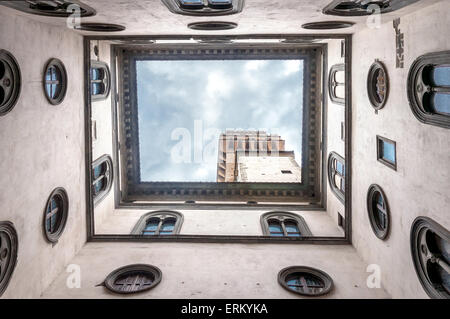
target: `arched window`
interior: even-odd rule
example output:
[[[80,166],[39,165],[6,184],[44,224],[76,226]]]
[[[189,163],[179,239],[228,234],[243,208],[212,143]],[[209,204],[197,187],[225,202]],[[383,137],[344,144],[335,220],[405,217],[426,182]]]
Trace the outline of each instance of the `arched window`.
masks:
[[[332,102],[338,104],[345,105],[345,64],[336,64],[331,67],[328,80],[328,85],[329,95]]]
[[[338,154],[334,152],[331,152],[328,158],[328,178],[331,189],[333,193],[337,196],[339,200],[343,203],[345,202],[345,160]]]
[[[134,234],[150,236],[163,235],[169,235],[178,234],[181,228],[183,218],[182,214],[174,211],[154,211],[143,215],[134,227],[131,233]]]
[[[407,88],[408,92],[408,97],[411,109],[418,120],[424,123],[446,128],[450,128],[450,51],[427,54],[420,57],[413,63],[409,71]]]
[[[432,298],[450,299],[450,232],[445,228],[430,218],[420,216],[415,219],[411,227],[410,240],[412,257],[416,272],[423,287],[427,294]]]
[[[304,219],[299,215],[293,213],[287,212],[271,212],[261,215],[261,224],[264,236],[281,237],[304,237],[313,236],[307,225]]]
[[[91,91],[91,97],[92,101],[97,101],[106,99],[108,97],[110,89],[111,78],[109,69],[106,63],[98,61],[92,60],[91,63],[90,75]]]
[[[94,201],[94,204],[98,204],[109,192],[111,188],[113,179],[113,166],[111,157],[107,155],[103,155],[92,164],[92,189]]]

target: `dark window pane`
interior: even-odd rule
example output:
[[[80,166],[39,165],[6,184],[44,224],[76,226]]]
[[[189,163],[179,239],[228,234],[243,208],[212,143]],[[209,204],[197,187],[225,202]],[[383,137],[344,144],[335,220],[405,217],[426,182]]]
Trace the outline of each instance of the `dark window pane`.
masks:
[[[52,85],[50,84],[46,84],[45,86],[47,95],[50,97],[52,96]]]
[[[98,178],[101,175],[102,171],[102,165],[97,165],[94,169],[94,179]]]
[[[152,219],[147,222],[144,232],[150,231],[156,231],[158,227],[160,220],[158,219]]]
[[[433,81],[435,85],[440,86],[450,86],[450,66],[441,66],[433,69]]]
[[[191,9],[199,9],[203,7],[203,0],[178,0],[182,8]]]
[[[103,79],[101,78],[102,74],[101,69],[95,68],[91,68],[91,80],[99,80]]]
[[[164,232],[172,233],[174,229],[175,224],[175,220],[171,219],[169,220],[165,220],[162,225],[161,229],[161,233]]]
[[[45,76],[45,80],[47,81],[51,81],[52,79],[52,68],[48,68]]]
[[[284,236],[281,224],[277,221],[269,221],[268,226],[269,224],[269,231],[271,236]]]
[[[94,193],[95,193],[94,195],[98,194],[101,190],[102,191],[105,185],[104,183],[104,179],[101,179],[95,183],[94,186]]]
[[[450,93],[439,93],[434,95],[434,103],[433,101],[435,112],[450,116]]]
[[[232,0],[208,0],[209,5],[214,8],[228,8],[232,7]]]
[[[285,222],[285,227],[286,231],[288,234],[288,236],[300,236],[300,232],[298,227],[296,223],[292,222]]]
[[[92,83],[92,94],[95,95],[103,94],[104,92],[104,87],[103,83]]]

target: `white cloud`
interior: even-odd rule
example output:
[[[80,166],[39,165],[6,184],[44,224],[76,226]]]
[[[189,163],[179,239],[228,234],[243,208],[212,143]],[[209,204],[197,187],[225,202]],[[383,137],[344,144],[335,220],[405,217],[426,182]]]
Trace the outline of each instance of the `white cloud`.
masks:
[[[303,65],[303,61],[301,60],[287,60],[283,62],[284,66],[283,76],[287,76],[293,73],[299,72],[301,65]]]

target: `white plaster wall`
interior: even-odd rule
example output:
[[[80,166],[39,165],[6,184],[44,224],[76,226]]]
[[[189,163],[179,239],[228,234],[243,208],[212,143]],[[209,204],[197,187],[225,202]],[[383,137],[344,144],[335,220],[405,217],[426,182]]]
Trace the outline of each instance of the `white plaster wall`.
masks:
[[[112,136],[113,128],[112,117],[111,94],[113,94],[112,88],[106,100],[92,101],[91,106],[91,119],[96,122],[96,127],[97,139],[92,141],[92,160],[94,161],[106,154],[110,156],[114,161],[112,144],[113,140]],[[113,186],[107,196],[94,207],[95,224],[95,228],[104,221],[108,214],[114,210],[114,186]],[[91,53],[91,59],[106,63],[111,71],[111,67],[110,44],[106,41],[90,41]],[[97,45],[99,50],[99,54],[98,58],[94,54],[94,46]],[[113,176],[114,181],[118,176]],[[112,77],[110,81],[115,81]]]
[[[328,161],[329,154],[333,151],[345,158],[345,143],[341,138],[341,122],[345,122],[345,106],[343,105],[332,102],[327,88],[323,90],[327,95],[327,140],[327,147],[326,160]],[[332,191],[328,180],[328,176],[326,176],[327,202],[327,211],[337,226],[338,220],[338,212],[344,217],[345,215],[345,207]],[[341,64],[345,62],[345,58],[341,57],[341,43],[342,39],[328,40],[328,68],[326,85],[328,86],[328,78],[331,67],[337,64]],[[327,174],[326,170],[323,174]]]
[[[1,7],[0,14],[0,48],[11,52],[19,62],[22,78],[22,90],[17,104],[11,112],[0,118],[0,221],[12,221],[17,229],[19,239],[18,262],[9,285],[2,298],[20,298],[39,297],[41,293],[80,249],[85,241],[85,207],[84,114],[82,37],[64,28],[58,28],[11,14],[12,10]],[[57,187],[65,187],[69,197],[69,206],[68,219],[64,232],[56,246],[47,242],[43,233],[43,219],[46,202],[52,190]],[[64,63],[68,76],[68,90],[64,101],[59,105],[50,105],[45,97],[42,83],[44,68],[50,58],[59,58]]]
[[[450,130],[423,124],[416,119],[410,109],[406,87],[408,71],[413,61],[422,54],[450,49],[450,41],[448,34],[450,27],[450,1],[445,1],[401,18],[400,28],[405,38],[405,58],[404,69],[396,69],[395,60],[395,32],[391,21],[386,22],[377,30],[366,29],[354,35],[353,58],[353,113],[352,170],[353,196],[352,200],[353,244],[366,262],[380,264],[382,273],[382,283],[388,292],[395,298],[427,298],[415,273],[410,251],[410,230],[413,220],[418,216],[428,216],[448,229],[450,225],[449,211],[450,203]],[[390,237],[385,241],[379,240],[372,232],[367,214],[366,203],[367,190],[372,183],[380,184],[386,194],[391,214],[391,228]],[[366,80],[369,67],[377,57],[387,66],[390,82],[390,93],[386,106],[376,115],[369,102],[366,89]],[[376,134],[392,139],[397,142],[397,172],[376,161]]]
[[[184,215],[184,220],[179,234],[200,235],[239,235],[258,236],[263,235],[260,220],[260,216],[269,211],[235,210],[177,210]],[[129,234],[142,215],[155,210],[117,209],[109,215],[104,221],[96,230],[96,234]],[[309,228],[314,236],[332,236],[341,237],[343,234],[340,229],[324,211],[301,211],[296,213],[303,217]]]
[[[44,293],[43,298],[259,298],[303,298],[299,295],[291,293],[280,286],[277,281],[278,272],[285,267],[297,265],[311,266],[323,270],[333,278],[335,289],[323,298],[390,298],[382,288],[368,288],[366,284],[367,275],[365,265],[351,246],[294,245],[256,244],[215,244],[181,243],[90,243],[70,262],[81,266],[81,288],[68,289],[66,285],[68,273],[61,273],[55,282]],[[112,294],[103,287],[94,287],[104,281],[107,275],[116,268],[133,263],[147,263],[158,267],[162,272],[162,280],[159,285],[147,292],[128,296]]]

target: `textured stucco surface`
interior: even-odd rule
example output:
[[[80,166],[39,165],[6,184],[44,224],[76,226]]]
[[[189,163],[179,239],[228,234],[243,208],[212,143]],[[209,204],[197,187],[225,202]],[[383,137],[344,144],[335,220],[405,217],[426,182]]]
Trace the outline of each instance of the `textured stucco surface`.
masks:
[[[352,33],[364,27],[368,17],[338,17],[322,14],[322,9],[332,1],[330,0],[287,0],[281,1],[259,0],[246,0],[244,9],[241,13],[229,16],[209,17],[196,17],[172,14],[160,0],[82,0],[97,11],[97,16],[82,18],[83,22],[95,22],[121,24],[127,27],[126,31],[110,33],[116,35],[181,34],[235,34],[286,33]],[[327,30],[323,31],[302,29],[301,25],[305,23],[328,20],[351,21],[359,23],[348,29]],[[228,21],[238,23],[238,27],[232,30],[220,31],[199,31],[188,29],[187,24],[199,21]],[[428,0],[419,2],[395,12],[383,15],[383,20],[388,20],[415,10],[420,7],[447,0]],[[65,19],[53,19],[46,17],[26,15],[34,19],[57,25],[66,25]],[[12,10],[12,9],[0,7],[0,10]],[[86,34],[100,34],[89,32],[82,32]]]
[[[326,82],[327,87],[323,91],[327,96],[326,117],[327,121],[326,134],[327,134],[326,139],[327,144],[326,147],[327,153],[325,154],[326,168],[328,164],[328,157],[331,152],[335,152],[345,158],[345,143],[341,138],[341,122],[345,122],[345,106],[343,105],[332,102],[328,90],[328,79],[331,68],[337,64],[341,64],[345,62],[345,58],[341,57],[341,39],[328,40],[328,68]],[[327,212],[335,222],[336,226],[338,222],[338,212],[344,217],[345,215],[345,209],[344,205],[332,191],[329,182],[328,176],[326,176],[327,204]],[[324,174],[328,174],[326,170]]]
[[[180,230],[180,234],[221,235],[263,235],[260,220],[260,216],[269,211],[235,210],[175,210],[183,214],[184,220]],[[117,209],[108,214],[101,224],[96,228],[96,234],[130,234],[132,229],[142,215],[153,210],[141,210]],[[295,213],[303,217],[309,228],[314,236],[330,236],[343,237],[343,232],[329,216],[326,212],[320,211],[300,211]]]
[[[0,6],[0,44],[0,48],[12,52],[20,64],[23,80],[22,93],[14,110],[0,119],[0,186],[0,219],[13,221],[19,234],[19,260],[9,286],[2,298],[26,298],[42,296],[46,298],[102,298],[117,297],[94,285],[103,281],[107,274],[117,267],[138,262],[152,263],[163,271],[163,282],[148,293],[134,296],[140,298],[299,298],[280,287],[275,279],[279,270],[287,266],[302,265],[316,267],[329,273],[335,281],[335,289],[329,298],[427,298],[415,274],[410,254],[409,234],[412,221],[418,215],[429,216],[449,229],[450,134],[448,130],[420,123],[411,113],[406,95],[406,80],[409,67],[415,58],[424,53],[450,49],[450,41],[447,34],[450,29],[450,5],[448,1],[427,0],[391,15],[383,15],[381,29],[365,29],[365,18],[338,18],[360,22],[359,26],[335,32],[355,32],[353,39],[352,171],[353,195],[352,199],[353,246],[255,244],[131,243],[90,243],[82,247],[86,240],[84,158],[83,85],[82,34],[65,29],[65,19],[54,19],[23,14]],[[172,15],[158,0],[130,1],[83,0],[98,10],[99,14],[86,21],[123,23],[127,26],[126,34],[215,34],[186,29],[186,23],[208,19]],[[299,27],[302,23],[336,18],[321,15],[320,10],[331,0],[306,1],[290,0],[268,7],[267,0],[248,0],[244,13],[223,19],[240,23],[240,28],[216,34],[271,33],[307,33]],[[44,207],[49,194],[57,186],[63,186],[68,192],[70,205],[66,229],[59,242],[53,246],[45,241],[42,231],[42,222]],[[378,183],[386,193],[391,212],[391,233],[385,242],[376,238],[369,225],[366,208],[367,189],[371,183]],[[48,104],[42,91],[42,74],[45,63],[54,56],[64,61],[69,77],[69,89],[65,100],[59,107]],[[386,64],[391,82],[390,96],[385,108],[376,115],[369,104],[366,91],[367,71],[376,57]],[[397,144],[398,168],[396,172],[376,161],[375,134],[395,140]],[[237,234],[244,230],[260,231],[259,212],[241,213],[238,227],[228,222],[229,212],[217,212],[218,230],[237,229]],[[333,120],[328,122],[328,151],[333,150],[344,156],[343,144],[340,140],[340,123],[343,117],[342,106],[329,103],[328,109]],[[405,34],[405,69],[395,69],[395,34],[391,19],[413,11],[420,6],[426,9],[402,17],[400,27]],[[338,229],[335,222],[322,212],[301,212],[312,231]],[[142,212],[134,210],[124,217],[114,211],[112,220],[104,224],[106,234],[126,224],[129,231]],[[201,233],[210,222],[204,215],[205,211],[193,211],[191,224],[186,222],[181,232]],[[69,264],[81,265],[82,285],[80,289],[67,289],[65,267]],[[380,264],[383,290],[366,288],[367,264]],[[108,140],[111,129],[106,122],[98,127],[102,142],[94,145],[94,159],[110,151]],[[333,194],[328,192],[328,210],[334,219],[334,212],[344,208]],[[112,212],[112,192],[97,207],[96,214]],[[109,112],[106,102],[92,105],[96,110]],[[328,45],[330,51],[340,49],[337,43]]]
[[[111,99],[114,90],[111,88],[110,92],[107,98],[103,100],[91,101],[91,120],[95,121],[96,133],[96,139],[92,138],[92,160],[94,161],[104,155],[109,155],[114,163],[113,148],[113,140],[112,135],[113,129]],[[111,71],[110,44],[106,41],[90,41],[91,53],[91,60],[94,60],[106,63]],[[95,206],[94,212],[95,220],[95,226],[103,222],[108,213],[114,211],[114,185],[105,198]],[[95,56],[94,51],[94,46],[98,47],[99,57]],[[113,181],[118,176],[113,176]]]
[[[18,233],[19,241],[18,262],[8,288],[2,298],[39,297],[42,292],[84,244],[86,237],[85,227],[84,128],[83,116],[84,110],[83,81],[82,37],[66,29],[58,28],[21,17],[7,14],[0,8],[0,48],[7,50],[14,55],[20,66],[22,78],[22,89],[18,102],[11,112],[0,118],[0,221],[8,220],[14,223]],[[43,233],[43,214],[48,197],[55,187],[65,187],[69,197],[68,221],[64,232],[56,245],[48,244]],[[45,97],[42,83],[44,68],[49,58],[58,58],[64,63],[68,77],[68,90],[64,101],[59,105],[50,105]]]
[[[448,34],[450,27],[450,2],[446,1],[413,14],[401,18],[400,28],[405,38],[405,58],[404,69],[395,69],[395,31],[390,21],[377,30],[368,29],[354,35],[353,48],[354,63],[353,72],[353,138],[352,142],[353,154],[352,180],[353,186],[353,244],[366,262],[380,264],[382,274],[382,283],[393,298],[427,298],[416,276],[410,253],[410,230],[413,220],[418,216],[428,216],[448,229],[450,228],[449,208],[450,204],[450,130],[423,124],[416,119],[410,109],[406,88],[408,71],[413,61],[422,54],[450,49],[450,41]],[[386,194],[391,214],[391,235],[384,241],[379,240],[372,232],[367,214],[366,199],[368,189],[371,183],[379,184]],[[387,66],[390,80],[390,95],[384,108],[376,114],[370,104],[367,95],[366,80],[369,67],[377,57]],[[391,169],[376,160],[376,138],[377,134],[397,142],[397,172]]]
[[[335,289],[324,298],[390,298],[382,288],[368,288],[366,284],[367,277],[372,273],[366,272],[367,265],[363,263],[351,246],[293,245],[209,244],[177,243],[154,243],[150,244],[130,243],[88,243],[71,263],[81,266],[81,287],[69,289],[66,284],[69,273],[61,273],[44,294],[43,298],[283,298],[302,298],[301,296],[288,292],[277,283],[278,272],[285,267],[296,265],[312,266],[326,272],[333,278]],[[162,272],[162,282],[149,292],[128,296],[111,294],[103,287],[94,287],[103,281],[107,275],[116,268],[132,263],[146,263],[159,267]]]

